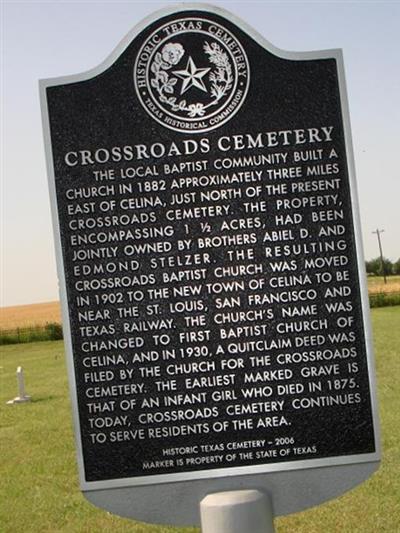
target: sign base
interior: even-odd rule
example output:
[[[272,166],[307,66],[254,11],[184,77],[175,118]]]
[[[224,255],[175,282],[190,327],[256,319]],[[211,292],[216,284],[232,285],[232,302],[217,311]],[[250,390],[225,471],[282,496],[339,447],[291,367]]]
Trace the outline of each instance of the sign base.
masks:
[[[244,490],[238,491],[222,492],[208,495],[200,502],[201,524],[202,533],[241,533],[245,531],[249,533],[274,533],[273,517],[273,513],[271,500],[268,495],[257,490]]]
[[[20,403],[30,402],[31,401],[31,397],[26,395],[22,397],[18,396],[11,400],[7,401],[7,404],[10,405]]]

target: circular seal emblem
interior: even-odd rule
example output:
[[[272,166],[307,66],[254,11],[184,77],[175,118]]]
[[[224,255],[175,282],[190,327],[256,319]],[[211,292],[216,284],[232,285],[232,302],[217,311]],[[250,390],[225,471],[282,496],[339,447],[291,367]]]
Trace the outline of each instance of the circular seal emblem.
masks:
[[[134,65],[134,81],[137,94],[141,103],[151,117],[166,127],[181,132],[205,132],[220,126],[232,118],[245,100],[249,84],[249,66],[246,54],[241,44],[231,31],[216,22],[204,18],[188,17],[174,20],[162,26],[151,34],[141,46]]]

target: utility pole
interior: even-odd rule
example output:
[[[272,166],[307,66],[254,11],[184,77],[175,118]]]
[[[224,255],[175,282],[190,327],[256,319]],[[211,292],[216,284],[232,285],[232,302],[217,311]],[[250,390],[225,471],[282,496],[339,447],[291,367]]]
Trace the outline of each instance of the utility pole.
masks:
[[[387,283],[386,276],[384,260],[383,256],[382,247],[381,243],[380,234],[384,232],[384,230],[375,229],[377,230],[375,231],[371,232],[377,235],[380,253],[381,262],[382,270],[384,278],[384,282],[385,284]]]

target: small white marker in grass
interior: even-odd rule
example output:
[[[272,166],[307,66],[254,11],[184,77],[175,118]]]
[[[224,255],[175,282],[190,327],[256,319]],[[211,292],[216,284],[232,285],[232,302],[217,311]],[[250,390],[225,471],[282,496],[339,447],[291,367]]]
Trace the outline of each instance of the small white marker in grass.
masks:
[[[16,373],[17,377],[18,389],[18,396],[13,399],[8,401],[7,404],[12,404],[28,402],[31,400],[31,397],[25,393],[24,375],[23,370],[21,366],[19,366]]]

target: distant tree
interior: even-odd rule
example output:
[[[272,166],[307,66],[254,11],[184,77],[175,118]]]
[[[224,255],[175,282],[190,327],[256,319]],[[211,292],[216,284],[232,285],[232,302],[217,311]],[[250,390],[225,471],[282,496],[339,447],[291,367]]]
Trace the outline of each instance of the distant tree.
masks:
[[[383,276],[384,273],[382,269],[382,264],[381,259],[382,258],[378,257],[366,262],[366,268],[367,274],[371,274],[379,276]],[[391,261],[387,258],[383,258],[384,263],[385,275],[389,275],[393,273],[393,265]]]
[[[392,274],[393,266],[392,262],[389,260],[391,259],[383,258],[385,271],[386,275],[390,275]],[[379,275],[382,276],[383,276],[383,272],[381,267],[380,266]]]
[[[400,275],[400,257],[397,261],[392,264],[392,273],[395,275]]]
[[[381,267],[381,261],[379,257],[378,258],[372,259],[368,261],[366,261],[366,268],[367,274],[379,275],[379,271]]]

